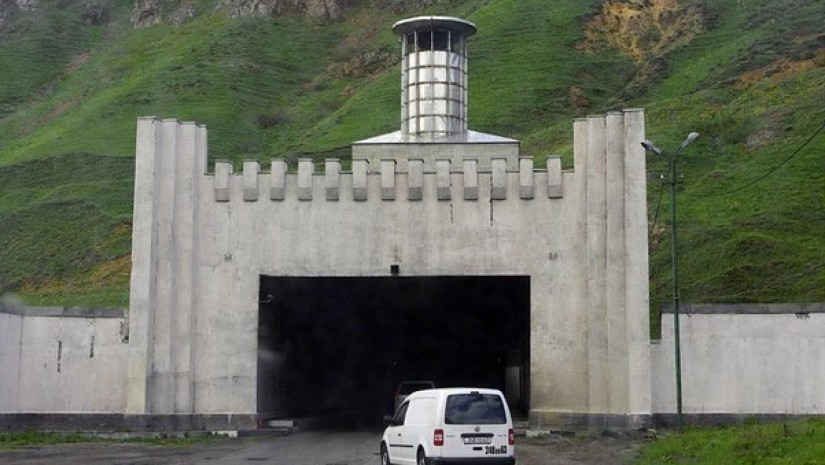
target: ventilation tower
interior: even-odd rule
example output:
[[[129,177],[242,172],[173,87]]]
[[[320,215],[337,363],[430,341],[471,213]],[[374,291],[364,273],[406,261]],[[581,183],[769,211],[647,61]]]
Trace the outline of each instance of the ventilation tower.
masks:
[[[449,160],[456,168],[469,159],[476,160],[480,169],[489,169],[492,157],[505,159],[508,169],[516,169],[518,154],[518,140],[468,130],[468,39],[477,32],[475,24],[460,18],[441,16],[419,16],[398,21],[391,29],[401,40],[401,127],[398,131],[355,142],[353,146],[353,159],[367,159],[374,168],[380,160],[395,160],[399,170],[404,171],[410,158],[422,160],[426,169],[432,169],[435,160]]]

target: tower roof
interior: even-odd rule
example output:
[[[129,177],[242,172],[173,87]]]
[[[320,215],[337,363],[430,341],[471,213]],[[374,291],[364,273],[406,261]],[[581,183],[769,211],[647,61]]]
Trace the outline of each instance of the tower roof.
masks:
[[[402,35],[416,30],[434,28],[440,28],[460,31],[467,37],[474,35],[477,30],[476,26],[470,22],[456,17],[440,16],[420,16],[397,21],[392,28],[393,32],[398,35]]]

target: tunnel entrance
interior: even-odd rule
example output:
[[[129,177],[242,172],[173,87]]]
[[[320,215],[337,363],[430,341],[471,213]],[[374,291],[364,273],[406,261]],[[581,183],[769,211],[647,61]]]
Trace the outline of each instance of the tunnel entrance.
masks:
[[[530,276],[351,277],[280,277],[262,276],[260,283],[258,378],[257,408],[259,414],[275,417],[346,413],[363,424],[380,424],[383,415],[391,412],[396,388],[403,380],[433,380],[437,387],[471,386],[502,389],[515,412],[528,410]]]

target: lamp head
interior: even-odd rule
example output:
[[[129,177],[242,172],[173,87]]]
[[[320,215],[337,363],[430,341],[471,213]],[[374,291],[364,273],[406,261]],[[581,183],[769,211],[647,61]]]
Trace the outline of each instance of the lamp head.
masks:
[[[691,132],[683,142],[680,147],[682,150],[686,147],[691,143],[697,138],[698,138],[699,134],[698,132]]]
[[[653,152],[657,155],[661,155],[662,153],[661,149],[658,148],[652,141],[648,140],[643,140],[641,143],[642,147],[647,151],[649,151]]]

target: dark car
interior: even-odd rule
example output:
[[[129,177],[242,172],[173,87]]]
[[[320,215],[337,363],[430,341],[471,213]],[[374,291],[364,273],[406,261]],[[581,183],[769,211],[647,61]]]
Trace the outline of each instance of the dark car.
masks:
[[[416,380],[412,381],[402,381],[399,385],[395,393],[393,411],[396,411],[402,402],[411,394],[417,391],[429,389],[433,389],[436,387],[434,381],[420,380]]]

